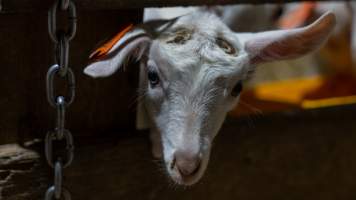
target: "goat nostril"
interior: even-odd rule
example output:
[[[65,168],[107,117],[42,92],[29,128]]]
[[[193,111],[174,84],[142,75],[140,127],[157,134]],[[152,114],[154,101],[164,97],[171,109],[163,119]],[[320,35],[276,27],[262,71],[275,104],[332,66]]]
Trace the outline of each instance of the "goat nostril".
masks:
[[[171,163],[174,164],[172,169],[173,169],[177,170],[180,175],[184,177],[185,176],[191,176],[195,174],[199,171],[201,163],[201,157],[199,153],[194,153],[190,151],[184,150],[186,151],[180,150],[181,151],[176,151],[174,154],[174,162]]]
[[[175,163],[177,163],[177,168],[180,174],[184,176],[191,176],[195,174],[199,171],[201,163],[200,159],[197,160],[193,162],[187,162],[185,163],[179,162],[179,160]]]
[[[176,164],[176,157],[173,157],[173,159],[170,166],[170,169],[173,170]]]
[[[190,172],[187,170],[183,168],[184,169],[182,169],[178,167],[178,171],[179,171],[181,175],[186,176],[190,175]]]
[[[191,174],[193,175],[197,173],[199,171],[201,163],[201,161],[200,159],[196,165],[196,167]]]

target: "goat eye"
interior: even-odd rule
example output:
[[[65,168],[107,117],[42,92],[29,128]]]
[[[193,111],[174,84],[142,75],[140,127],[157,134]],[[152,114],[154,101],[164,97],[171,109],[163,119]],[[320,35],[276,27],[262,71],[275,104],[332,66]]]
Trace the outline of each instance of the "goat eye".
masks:
[[[235,54],[236,52],[235,48],[228,42],[225,40],[221,38],[217,38],[216,41],[217,44],[225,53],[230,54]]]
[[[240,80],[234,87],[232,90],[231,95],[231,96],[236,97],[240,94],[243,88],[242,83]]]
[[[158,74],[154,71],[148,71],[148,79],[152,87],[157,85],[159,82],[159,78]]]

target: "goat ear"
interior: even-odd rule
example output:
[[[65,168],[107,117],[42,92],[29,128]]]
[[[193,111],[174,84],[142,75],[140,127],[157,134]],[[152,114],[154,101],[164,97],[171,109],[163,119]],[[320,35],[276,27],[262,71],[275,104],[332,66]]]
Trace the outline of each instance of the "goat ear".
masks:
[[[315,50],[325,42],[335,26],[335,15],[329,12],[320,17],[320,18],[310,25],[305,27],[287,30],[281,30],[247,34],[241,34],[239,35],[244,45],[245,51],[250,55],[251,61],[250,59],[251,64],[257,64],[265,62],[297,58]]]
[[[145,29],[136,27],[137,28],[132,28],[132,24],[128,27],[115,36],[115,37],[98,49],[91,54],[89,58],[93,61],[84,69],[84,73],[94,78],[99,77],[103,77],[110,76],[120,68],[130,56],[134,56],[139,59],[142,56],[143,52],[147,47],[151,40],[151,38]]]

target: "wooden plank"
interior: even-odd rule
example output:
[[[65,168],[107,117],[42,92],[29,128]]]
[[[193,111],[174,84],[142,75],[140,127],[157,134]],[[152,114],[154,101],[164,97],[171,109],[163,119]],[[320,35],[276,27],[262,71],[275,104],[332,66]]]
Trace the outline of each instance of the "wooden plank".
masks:
[[[148,138],[146,133],[132,133],[130,137],[118,137],[118,133],[109,137],[99,137],[91,138],[75,137],[76,145],[74,163],[65,170],[64,185],[71,191],[73,199],[81,200],[114,199],[140,199],[144,200],[155,199],[199,199],[214,200],[218,199],[283,200],[287,198],[293,200],[335,199],[342,200],[356,199],[354,187],[356,172],[356,125],[354,121],[354,114],[356,105],[339,108],[331,108],[323,110],[262,116],[237,120],[229,119],[216,139],[208,169],[204,177],[200,183],[190,188],[184,188],[176,186],[168,182],[161,168],[152,158],[150,154]],[[15,145],[0,146],[0,198],[5,200],[42,199],[44,192],[51,182],[53,174],[44,161],[41,151],[43,147],[43,143],[36,143],[24,149]]]
[[[43,199],[43,195],[42,193],[48,182],[50,181],[48,168],[46,168],[39,155],[35,150],[27,149],[15,144],[10,144],[6,145],[0,145],[0,199],[6,200],[17,199]]]
[[[248,4],[271,3],[276,3],[297,2],[302,0],[144,0],[146,1],[138,0],[98,0],[94,1],[90,0],[77,0],[76,3],[79,9],[86,10],[107,10],[128,9],[150,7],[158,7],[181,6],[187,6],[210,5],[223,5],[248,3]],[[2,0],[3,12],[25,12],[46,11],[52,3],[54,1],[32,0]]]

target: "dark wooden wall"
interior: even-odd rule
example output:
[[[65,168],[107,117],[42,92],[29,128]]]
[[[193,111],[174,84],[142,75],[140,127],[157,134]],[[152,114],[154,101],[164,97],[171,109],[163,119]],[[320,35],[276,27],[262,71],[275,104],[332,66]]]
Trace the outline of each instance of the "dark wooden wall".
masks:
[[[0,144],[9,143],[36,137],[42,137],[49,129],[54,127],[55,110],[47,104],[45,86],[45,77],[47,70],[53,62],[53,45],[49,38],[47,30],[47,12],[41,11],[38,12],[0,13],[0,64],[1,68],[0,83]],[[137,79],[137,67],[132,63],[126,72],[121,71],[108,79],[93,80],[82,73],[87,63],[87,59],[90,52],[100,42],[116,33],[124,25],[128,23],[140,23],[142,16],[142,10],[81,11],[79,6],[78,23],[78,30],[76,36],[70,44],[70,58],[69,65],[73,68],[77,82],[76,97],[75,102],[67,109],[67,127],[76,135],[84,134],[88,135],[96,133],[101,134],[109,131],[134,129],[135,115],[135,102]]]

